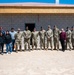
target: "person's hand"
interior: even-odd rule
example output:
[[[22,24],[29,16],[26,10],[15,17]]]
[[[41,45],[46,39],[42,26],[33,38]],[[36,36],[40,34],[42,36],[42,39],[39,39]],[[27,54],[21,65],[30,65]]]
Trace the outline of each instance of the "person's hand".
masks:
[[[66,40],[63,41],[66,42]]]
[[[50,38],[48,38],[48,41],[50,41]]]

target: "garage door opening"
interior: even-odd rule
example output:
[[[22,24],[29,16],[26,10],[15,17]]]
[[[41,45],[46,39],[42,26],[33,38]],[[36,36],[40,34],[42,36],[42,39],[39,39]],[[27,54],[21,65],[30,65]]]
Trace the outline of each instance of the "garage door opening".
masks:
[[[31,32],[33,31],[35,27],[35,23],[26,23],[25,25],[25,29],[27,26]]]

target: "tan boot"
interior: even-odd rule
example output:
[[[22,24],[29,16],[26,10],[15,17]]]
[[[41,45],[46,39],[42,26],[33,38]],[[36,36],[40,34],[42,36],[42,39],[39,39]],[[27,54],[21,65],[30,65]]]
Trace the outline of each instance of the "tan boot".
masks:
[[[51,48],[51,51],[53,51],[53,48]]]

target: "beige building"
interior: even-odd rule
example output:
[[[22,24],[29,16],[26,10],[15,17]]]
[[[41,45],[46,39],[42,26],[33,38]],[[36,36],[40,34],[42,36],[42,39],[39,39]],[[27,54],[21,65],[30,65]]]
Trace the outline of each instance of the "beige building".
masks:
[[[16,3],[12,4],[0,4],[0,26],[1,26],[6,30],[10,30],[11,26],[12,27],[16,28],[14,29],[17,30],[17,28],[21,28],[21,30],[24,30],[27,25],[31,31],[32,31],[35,26],[37,30],[40,30],[40,27],[43,26],[45,30],[46,28],[47,30],[47,26],[50,24],[53,29],[54,24],[55,25],[56,25],[60,28],[64,27],[65,29],[68,25],[69,27],[74,26],[74,5],[59,5],[53,4],[37,3]]]

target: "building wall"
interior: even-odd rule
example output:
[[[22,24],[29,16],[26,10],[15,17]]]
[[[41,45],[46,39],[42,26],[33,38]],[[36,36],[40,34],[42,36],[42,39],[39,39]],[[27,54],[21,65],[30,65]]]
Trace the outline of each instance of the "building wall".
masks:
[[[52,29],[54,25],[56,25],[61,29],[62,28],[66,28],[67,26],[72,27],[70,26],[74,26],[74,15],[49,15],[51,14],[45,15],[40,15],[42,14],[38,15],[30,15],[27,14],[23,15],[0,15],[0,26],[1,26],[6,30],[10,30],[11,26],[12,27],[16,28],[14,29],[17,30],[17,28],[21,28],[21,30],[24,30],[25,28],[25,23],[35,23],[37,30],[40,30],[40,27],[43,26],[45,30],[47,30],[47,26],[50,25],[51,25],[51,27]]]

